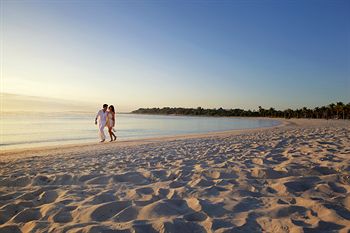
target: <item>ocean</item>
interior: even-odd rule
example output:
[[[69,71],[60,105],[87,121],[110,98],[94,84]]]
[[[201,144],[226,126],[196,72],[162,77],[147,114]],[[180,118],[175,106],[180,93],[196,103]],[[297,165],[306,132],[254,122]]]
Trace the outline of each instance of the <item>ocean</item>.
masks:
[[[63,113],[1,113],[0,118],[0,147],[2,150],[6,149],[29,148],[45,146],[71,144],[93,142],[98,142],[98,128],[94,123],[95,113],[61,112]],[[117,114],[116,119],[116,134],[119,140],[139,139],[146,138],[187,134],[215,132],[231,130],[276,126],[280,121],[264,119],[237,118],[221,117],[203,117],[181,116],[148,115],[132,114]],[[107,137],[107,141],[109,141],[109,136],[106,128],[105,132]]]

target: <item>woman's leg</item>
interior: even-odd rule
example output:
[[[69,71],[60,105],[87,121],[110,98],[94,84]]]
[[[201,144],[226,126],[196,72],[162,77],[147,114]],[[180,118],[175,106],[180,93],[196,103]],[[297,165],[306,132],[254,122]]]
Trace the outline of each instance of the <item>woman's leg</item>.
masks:
[[[111,139],[111,141],[113,141],[112,134],[113,134],[112,129],[112,127],[108,127],[108,131]]]
[[[113,135],[114,136],[114,140],[116,140],[117,137],[116,136],[112,131],[111,129],[112,136]]]

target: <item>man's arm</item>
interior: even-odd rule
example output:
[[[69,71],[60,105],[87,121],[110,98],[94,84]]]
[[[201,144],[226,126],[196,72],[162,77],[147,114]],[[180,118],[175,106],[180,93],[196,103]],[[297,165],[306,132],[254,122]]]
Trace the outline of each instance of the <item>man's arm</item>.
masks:
[[[96,113],[95,121],[95,125],[97,125],[97,121],[100,111],[98,111],[97,115]]]

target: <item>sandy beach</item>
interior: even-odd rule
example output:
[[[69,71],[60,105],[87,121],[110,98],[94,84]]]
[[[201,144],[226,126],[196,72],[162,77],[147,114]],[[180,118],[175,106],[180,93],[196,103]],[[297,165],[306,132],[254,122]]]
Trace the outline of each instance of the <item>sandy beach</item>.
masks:
[[[278,127],[207,134],[170,137],[99,144],[88,144],[71,146],[5,151],[0,151],[0,232],[92,232],[344,232],[350,232],[350,122],[341,120],[286,120]]]

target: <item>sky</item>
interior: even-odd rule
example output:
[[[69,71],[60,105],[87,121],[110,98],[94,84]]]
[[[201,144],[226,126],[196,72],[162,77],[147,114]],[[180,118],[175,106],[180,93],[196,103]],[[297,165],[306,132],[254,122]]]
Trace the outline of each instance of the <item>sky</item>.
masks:
[[[56,98],[100,104],[104,103],[113,104],[121,111],[129,111],[142,107],[176,107],[233,108],[256,109],[260,106],[279,109],[320,106],[339,101],[350,103],[350,1],[342,0],[251,1],[236,0],[228,1],[93,1],[39,1],[1,0],[1,92],[50,98]]]

